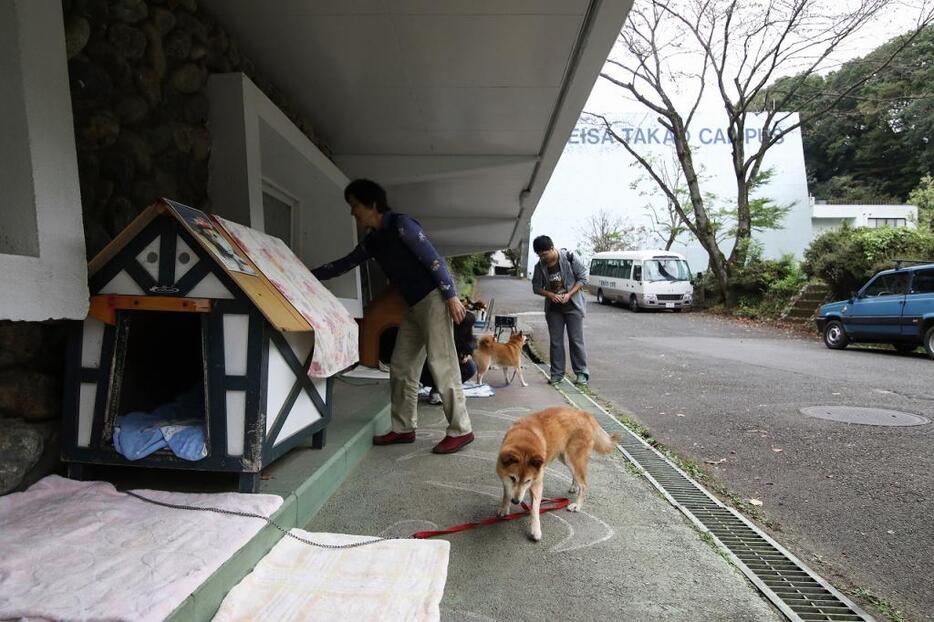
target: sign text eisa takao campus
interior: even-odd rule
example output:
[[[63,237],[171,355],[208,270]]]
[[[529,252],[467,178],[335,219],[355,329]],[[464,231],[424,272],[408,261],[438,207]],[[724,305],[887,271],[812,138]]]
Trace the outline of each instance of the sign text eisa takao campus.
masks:
[[[613,131],[630,145],[673,145],[675,141],[673,134],[669,129],[656,125],[648,127],[632,126],[614,127]],[[602,145],[616,143],[616,138],[604,127],[578,125],[572,131],[567,142],[568,145]],[[687,132],[689,142],[695,139],[702,145],[719,144],[730,144],[726,129],[718,127],[704,127]],[[753,142],[760,143],[764,132],[762,127],[756,128],[746,128],[744,132],[744,142],[748,144]],[[785,137],[780,137],[777,142],[782,143]]]

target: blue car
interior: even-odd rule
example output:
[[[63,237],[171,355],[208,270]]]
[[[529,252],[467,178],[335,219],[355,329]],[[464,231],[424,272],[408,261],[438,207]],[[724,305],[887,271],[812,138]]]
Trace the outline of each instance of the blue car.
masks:
[[[848,300],[829,303],[820,307],[816,321],[826,346],[832,349],[842,349],[852,342],[891,343],[899,353],[908,353],[923,345],[929,357],[934,358],[934,262],[879,272]]]

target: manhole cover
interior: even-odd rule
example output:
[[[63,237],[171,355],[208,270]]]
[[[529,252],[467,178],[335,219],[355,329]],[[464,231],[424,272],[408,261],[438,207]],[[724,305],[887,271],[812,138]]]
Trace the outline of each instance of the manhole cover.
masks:
[[[884,426],[915,426],[929,423],[929,420],[921,416],[904,412],[884,409],[840,406],[814,406],[800,409],[803,414],[817,418],[852,424]]]

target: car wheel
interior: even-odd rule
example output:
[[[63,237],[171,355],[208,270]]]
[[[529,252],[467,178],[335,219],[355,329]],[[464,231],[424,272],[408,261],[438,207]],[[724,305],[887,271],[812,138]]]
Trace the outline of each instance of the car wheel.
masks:
[[[603,293],[602,289],[598,289],[596,296],[596,299],[599,304],[607,305],[609,302],[605,297]]]
[[[908,354],[912,352],[917,348],[916,344],[901,342],[897,342],[892,344],[895,350],[900,354]]]
[[[842,323],[838,320],[831,320],[826,325],[824,329],[823,336],[824,342],[827,347],[831,349],[844,349],[849,343],[849,339],[846,334]]]
[[[934,359],[934,324],[927,329],[925,334],[924,341],[924,346],[927,353],[930,358]]]
[[[629,308],[632,312],[637,313],[641,310],[640,309],[636,295],[632,294],[630,297],[629,304]]]

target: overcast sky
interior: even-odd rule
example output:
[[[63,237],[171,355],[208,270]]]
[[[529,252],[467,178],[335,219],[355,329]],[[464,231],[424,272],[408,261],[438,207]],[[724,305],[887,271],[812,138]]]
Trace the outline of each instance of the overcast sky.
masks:
[[[848,60],[865,55],[895,36],[906,32],[915,27],[920,11],[930,11],[934,0],[906,0],[895,2],[871,23],[865,27],[856,35],[850,38],[837,52],[828,67],[828,71]],[[624,91],[619,87],[599,78],[592,91],[584,111],[605,112],[624,110],[640,110],[644,109],[639,103],[627,100],[624,96]],[[702,107],[708,109],[721,109],[722,105],[715,90],[710,89]],[[680,104],[688,105],[693,102],[692,89],[681,93],[676,101]],[[622,46],[617,44],[609,58],[625,59]],[[854,4],[860,0],[827,0],[837,7],[843,3]],[[635,6],[647,4],[650,0],[635,0]],[[698,49],[697,55],[698,69],[702,58]],[[777,78],[787,74],[778,71],[773,78]]]

